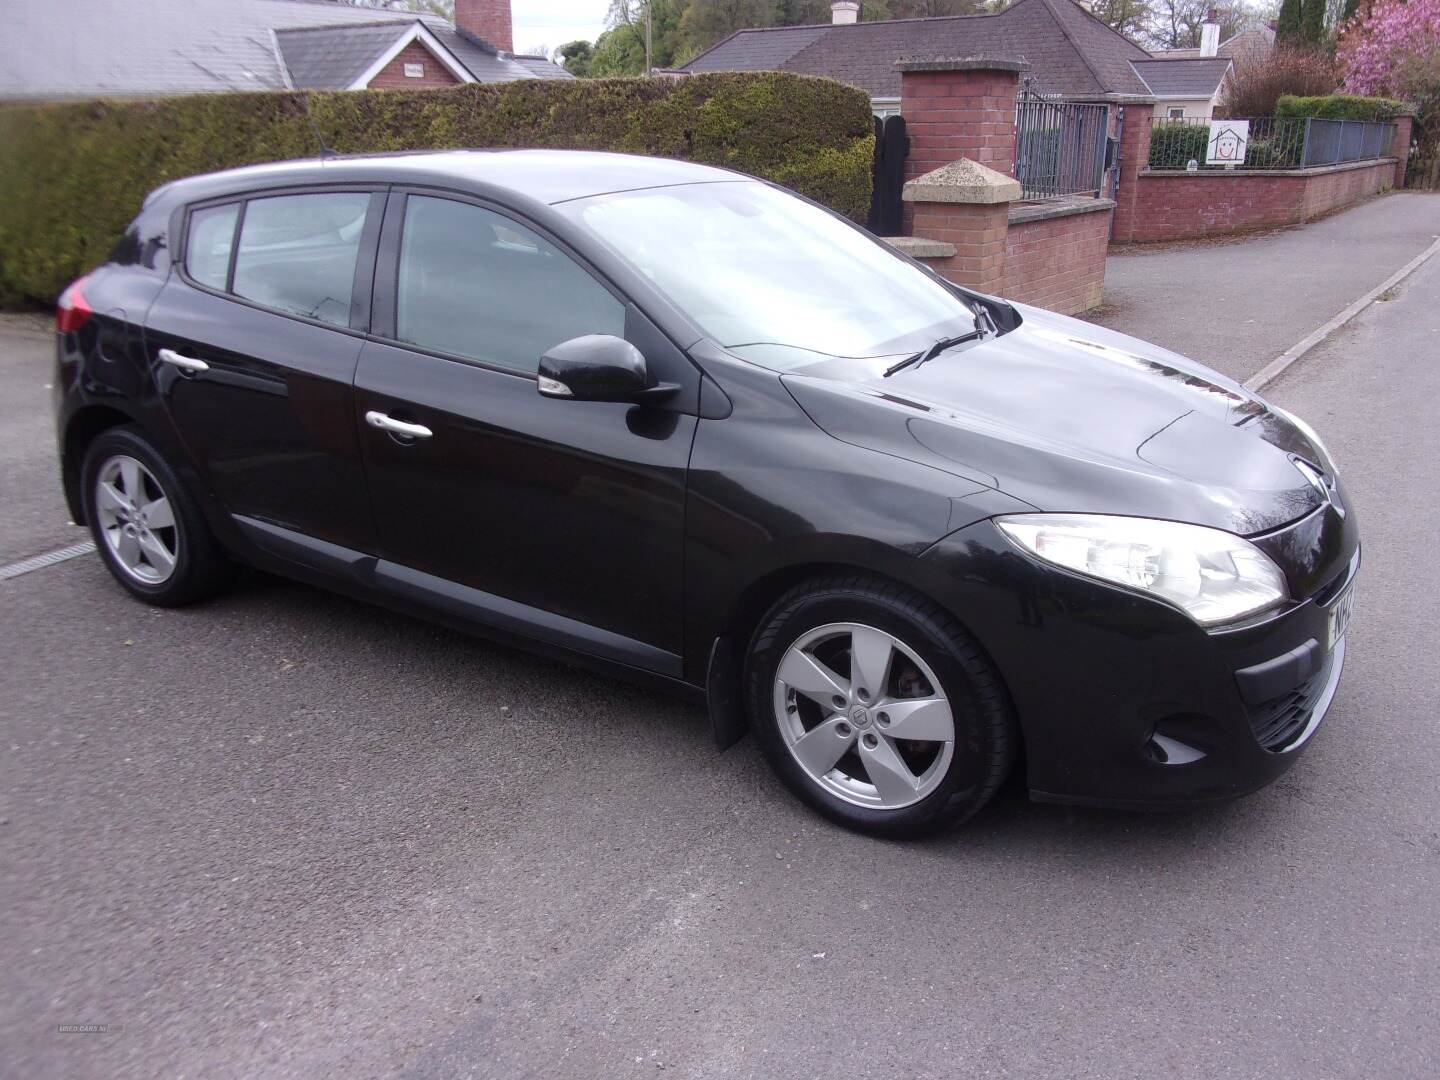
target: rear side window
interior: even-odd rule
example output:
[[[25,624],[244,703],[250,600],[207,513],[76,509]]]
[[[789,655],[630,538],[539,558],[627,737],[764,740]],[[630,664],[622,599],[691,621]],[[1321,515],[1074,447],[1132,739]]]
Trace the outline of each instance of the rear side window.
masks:
[[[530,373],[537,372],[541,355],[557,344],[585,334],[624,335],[624,306],[564,252],[513,220],[480,207],[441,198],[411,196],[407,199],[402,235],[396,298],[397,338],[420,347]]]
[[[348,326],[356,263],[370,198],[368,192],[302,194],[251,199],[245,206],[231,292],[271,308],[341,326]]]
[[[191,216],[188,230],[185,262],[188,273],[198,283],[219,290],[226,288],[235,223],[239,210],[238,203],[195,211]]]

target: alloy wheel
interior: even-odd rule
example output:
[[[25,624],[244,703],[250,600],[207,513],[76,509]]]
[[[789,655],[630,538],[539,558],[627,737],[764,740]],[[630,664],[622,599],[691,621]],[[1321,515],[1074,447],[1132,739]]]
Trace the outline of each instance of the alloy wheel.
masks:
[[[128,576],[142,584],[152,586],[164,584],[175,572],[180,550],[180,536],[169,499],[152,472],[140,461],[128,455],[117,454],[105,459],[96,474],[94,504],[102,536],[115,561]]]
[[[826,624],[806,632],[789,647],[776,670],[774,708],[780,732],[791,755],[813,782],[846,802],[873,809],[892,810],[914,804],[932,793],[943,781],[955,752],[955,728],[952,710],[936,676],[914,649],[890,633],[869,626],[849,622]]]

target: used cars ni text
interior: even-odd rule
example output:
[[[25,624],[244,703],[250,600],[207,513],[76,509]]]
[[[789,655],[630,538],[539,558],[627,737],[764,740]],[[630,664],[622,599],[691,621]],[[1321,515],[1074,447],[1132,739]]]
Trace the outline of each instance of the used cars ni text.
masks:
[[[1329,452],[1305,423],[1198,363],[1096,326],[959,288],[818,205],[753,178],[696,164],[585,152],[507,151],[336,158],[252,167],[173,182],[152,193],[110,259],[59,299],[56,408],[64,493],[119,584],[150,604],[186,604],[218,589],[238,561],[705,699],[721,746],[751,730],[784,783],[820,812],[852,827],[895,837],[960,821],[986,803],[1018,761],[1035,799],[1154,809],[1224,799],[1264,786],[1292,764],[1324,718],[1340,676],[1361,542]]]

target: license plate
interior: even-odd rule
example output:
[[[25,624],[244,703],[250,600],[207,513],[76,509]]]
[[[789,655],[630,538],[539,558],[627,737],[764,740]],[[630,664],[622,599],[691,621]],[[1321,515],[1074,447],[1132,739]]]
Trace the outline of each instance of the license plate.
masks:
[[[1333,649],[1346,632],[1352,616],[1355,590],[1353,582],[1334,603],[1329,612],[1327,649]]]

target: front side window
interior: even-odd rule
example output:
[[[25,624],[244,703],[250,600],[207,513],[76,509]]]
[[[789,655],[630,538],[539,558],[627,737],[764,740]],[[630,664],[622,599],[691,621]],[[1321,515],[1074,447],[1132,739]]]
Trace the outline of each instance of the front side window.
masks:
[[[224,290],[226,286],[236,219],[239,211],[239,203],[196,210],[190,218],[186,244],[185,265],[190,277],[198,283],[217,290]]]
[[[769,367],[788,369],[815,363],[821,356],[863,358],[893,355],[926,347],[937,338],[973,328],[975,312],[939,282],[819,207],[759,182],[737,181],[657,188],[577,199],[558,207],[652,281],[718,343]]]
[[[397,339],[420,347],[529,373],[537,372],[541,355],[557,344],[585,334],[624,335],[624,307],[614,296],[562,251],[537,234],[509,218],[477,206],[437,197],[411,196],[407,199],[402,233],[396,302]]]
[[[340,326],[348,325],[356,264],[370,197],[366,192],[309,194],[255,198],[246,204],[234,269],[233,293],[265,306]]]

